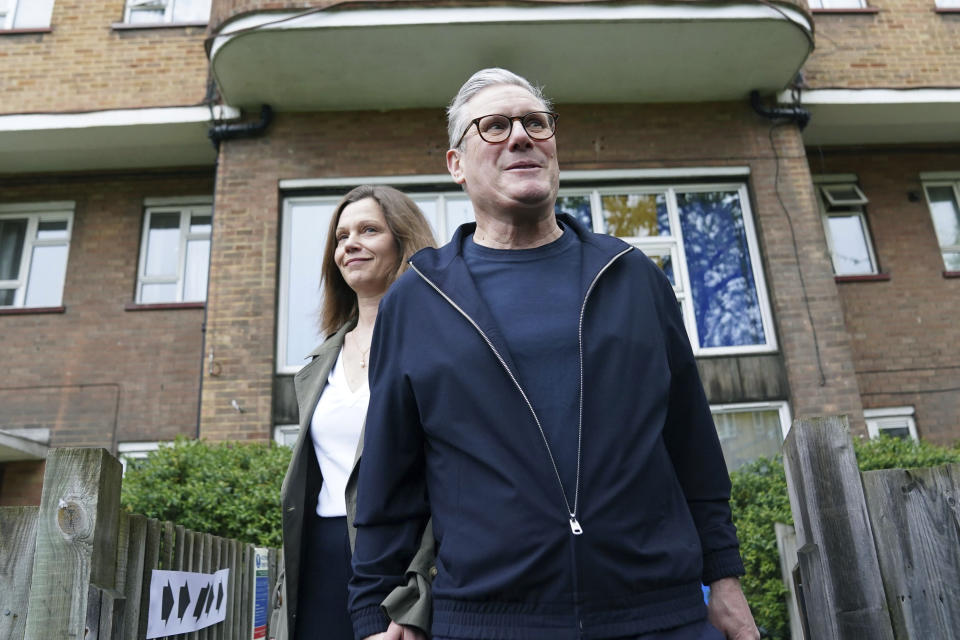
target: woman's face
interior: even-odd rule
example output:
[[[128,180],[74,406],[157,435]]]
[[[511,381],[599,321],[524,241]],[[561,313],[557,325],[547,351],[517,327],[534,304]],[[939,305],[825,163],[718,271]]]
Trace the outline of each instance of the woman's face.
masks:
[[[336,247],[334,259],[345,281],[358,295],[365,296],[383,295],[397,271],[400,257],[396,241],[389,227],[379,204],[371,197],[347,205],[342,211],[336,229]]]

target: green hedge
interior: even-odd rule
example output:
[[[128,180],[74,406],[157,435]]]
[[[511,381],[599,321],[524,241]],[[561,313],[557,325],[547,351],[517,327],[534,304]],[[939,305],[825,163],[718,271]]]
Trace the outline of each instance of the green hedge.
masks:
[[[271,443],[212,443],[180,437],[172,444],[163,446],[143,459],[129,461],[122,487],[121,503],[128,511],[163,520],[169,520],[193,530],[270,547],[281,547],[281,526],[280,489],[291,455],[290,448]]]
[[[747,573],[741,582],[758,625],[766,629],[771,638],[789,639],[789,623],[785,600],[787,591],[782,579],[774,527],[775,521],[793,525],[782,461],[779,457],[771,459],[761,458],[731,473],[732,489],[731,505]],[[885,437],[873,440],[854,438],[854,446],[860,471],[891,468],[913,468],[960,462],[960,449],[936,446],[928,443]]]

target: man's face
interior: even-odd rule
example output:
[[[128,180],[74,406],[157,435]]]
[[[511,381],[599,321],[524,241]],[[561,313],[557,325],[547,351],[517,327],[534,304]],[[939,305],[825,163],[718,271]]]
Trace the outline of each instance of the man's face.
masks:
[[[505,212],[510,214],[524,210],[552,211],[558,190],[559,176],[555,137],[540,141],[531,139],[518,121],[513,121],[511,134],[505,141],[490,144],[482,140],[473,124],[463,140],[462,151],[453,149],[447,152],[448,169],[456,182],[465,186],[478,215],[491,215],[499,217]],[[545,111],[544,105],[525,89],[514,85],[495,85],[486,88],[475,95],[466,105],[470,120],[493,113],[511,116],[521,116],[533,111]]]

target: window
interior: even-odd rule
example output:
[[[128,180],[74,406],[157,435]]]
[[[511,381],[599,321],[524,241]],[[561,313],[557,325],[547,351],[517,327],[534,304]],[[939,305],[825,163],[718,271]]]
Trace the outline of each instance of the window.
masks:
[[[211,4],[211,0],[127,0],[124,22],[131,24],[180,23],[206,23],[209,19]]]
[[[61,306],[72,227],[74,203],[70,202],[11,205],[0,205],[0,307],[29,307],[36,308]]]
[[[293,425],[277,425],[274,429],[274,441],[281,445],[293,448],[299,435],[299,425],[291,424]]]
[[[936,0],[935,5],[936,3],[937,8],[944,9],[960,9],[960,0]]]
[[[914,408],[910,406],[876,409],[865,409],[864,413],[869,435],[871,439],[877,438],[882,434],[892,437],[907,439],[918,440],[914,417]]]
[[[696,355],[721,355],[775,351],[773,325],[744,183],[678,186],[610,187],[567,186],[562,183],[556,209],[573,215],[594,231],[616,235],[642,250],[665,271],[682,306],[687,331]],[[322,255],[328,223],[340,196],[288,197],[284,204],[280,275],[278,357],[278,373],[295,373],[304,363],[303,358],[319,343],[317,320],[321,303],[319,283]],[[423,210],[440,243],[449,239],[460,224],[474,220],[470,200],[463,191],[416,193],[418,186],[402,187]]]
[[[765,403],[714,405],[711,409],[728,470],[732,471],[759,457],[771,457],[779,454],[785,437],[790,427],[790,418],[788,406],[785,402],[766,402]]]
[[[932,217],[936,234],[940,247],[946,271],[960,272],[960,205],[960,181],[955,182],[931,182],[924,185],[928,203]]]
[[[878,274],[877,263],[863,207],[868,201],[865,195],[854,182],[818,183],[818,192],[822,219],[835,275],[843,276]]]
[[[159,442],[124,442],[118,444],[118,457],[122,467],[123,475],[125,473],[131,460],[136,460],[145,459],[150,452],[158,450],[159,446]]]
[[[193,200],[193,204],[177,204],[175,200],[167,203],[162,199],[148,201],[144,223],[140,257],[136,301],[140,304],[202,302],[206,300],[212,216],[208,197],[205,202]]]
[[[0,29],[31,29],[48,28],[50,24],[54,0],[0,0]]]
[[[850,9],[867,8],[867,3],[863,0],[808,0],[809,7],[812,9]]]

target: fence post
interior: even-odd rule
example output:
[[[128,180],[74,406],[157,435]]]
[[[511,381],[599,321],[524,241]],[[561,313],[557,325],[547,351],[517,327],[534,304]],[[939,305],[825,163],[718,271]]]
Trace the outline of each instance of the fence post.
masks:
[[[0,640],[21,640],[24,634],[33,563],[38,509],[32,507],[0,507]]]
[[[814,622],[820,630],[816,640],[863,640],[893,640],[893,634],[882,583],[877,554],[846,415],[796,420],[784,443],[784,463],[799,552],[800,566],[808,622]]]
[[[88,631],[85,627],[90,584],[105,589],[114,589],[116,569],[116,551],[121,478],[121,464],[104,449],[54,449],[48,455],[37,525],[36,547],[25,635],[26,640],[42,640],[57,638],[82,640]]]

